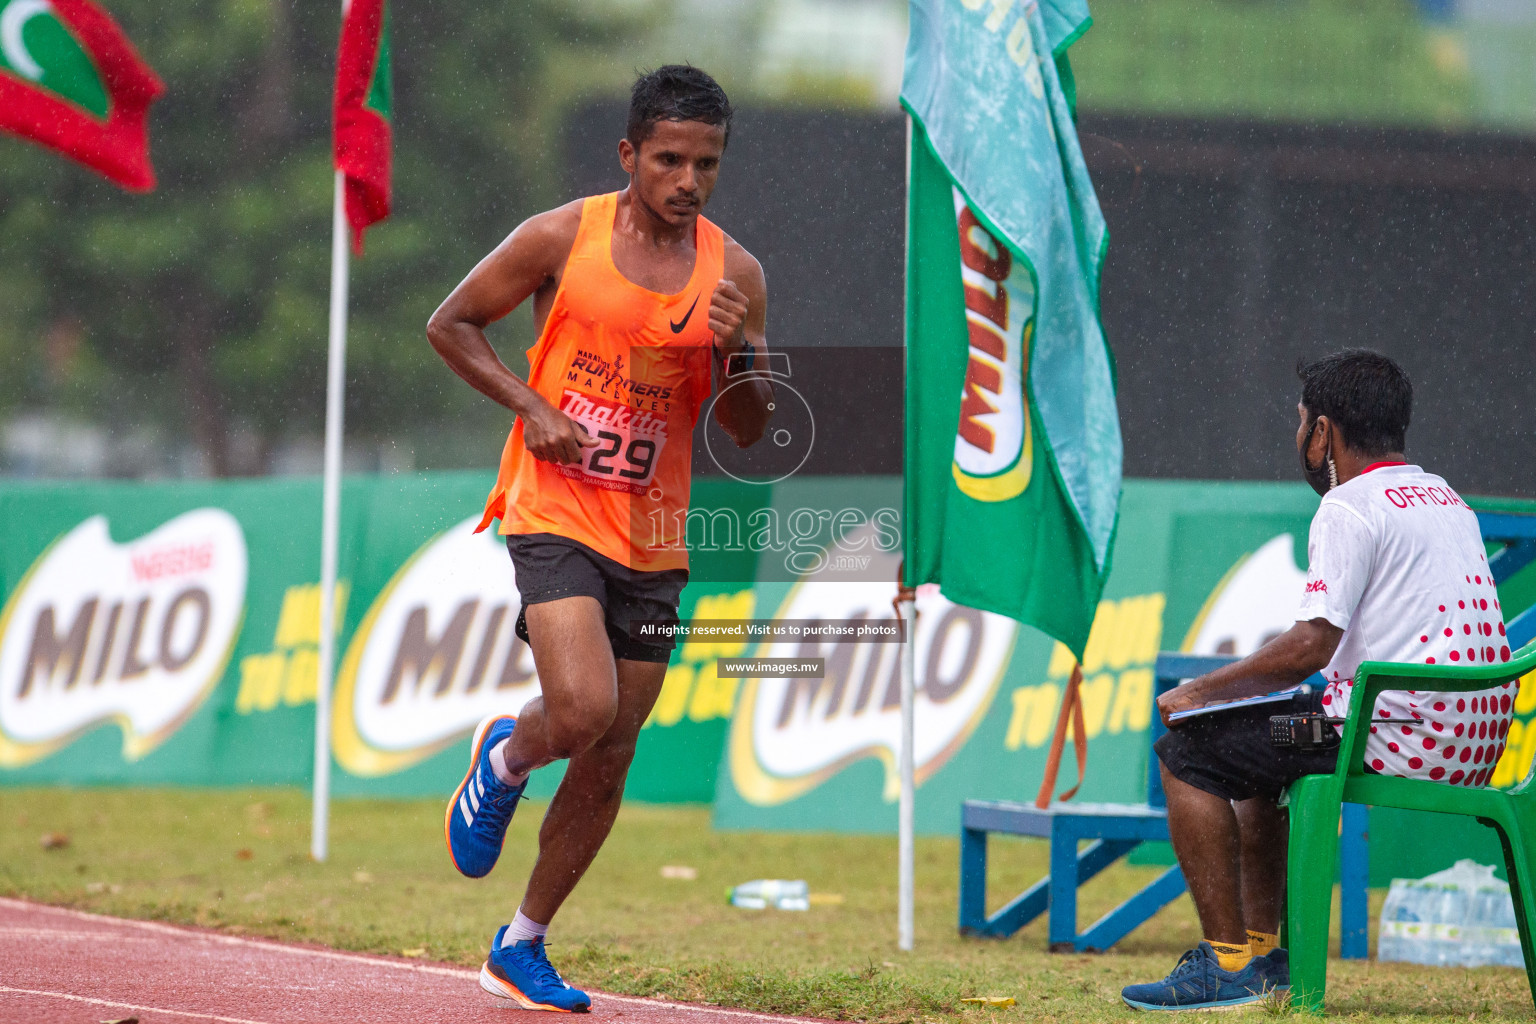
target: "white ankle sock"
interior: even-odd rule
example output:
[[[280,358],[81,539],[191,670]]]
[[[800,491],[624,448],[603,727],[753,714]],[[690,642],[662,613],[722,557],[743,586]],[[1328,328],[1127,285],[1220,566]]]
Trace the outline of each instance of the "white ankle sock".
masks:
[[[503,936],[503,945],[509,945],[516,942],[543,937],[548,933],[548,924],[540,924],[529,918],[519,909]]]
[[[504,739],[495,745],[489,753],[489,761],[493,772],[499,781],[510,786],[520,786],[528,777],[528,773],[516,774],[512,773],[506,764],[505,755],[505,748],[509,741]]]

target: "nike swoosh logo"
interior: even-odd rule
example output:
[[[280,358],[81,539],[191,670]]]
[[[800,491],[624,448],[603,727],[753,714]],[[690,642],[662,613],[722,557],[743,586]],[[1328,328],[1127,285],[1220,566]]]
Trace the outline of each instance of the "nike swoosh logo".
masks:
[[[696,296],[688,311],[680,322],[670,322],[672,332],[675,334],[681,333],[686,326],[697,304],[698,296]]]

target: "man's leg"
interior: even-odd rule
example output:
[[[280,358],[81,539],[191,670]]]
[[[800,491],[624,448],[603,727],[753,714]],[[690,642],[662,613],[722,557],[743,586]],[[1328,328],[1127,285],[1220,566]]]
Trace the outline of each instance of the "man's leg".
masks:
[[[1127,986],[1121,996],[1133,1009],[1164,1010],[1225,1006],[1255,1001],[1288,984],[1283,956],[1257,956],[1272,944],[1279,919],[1285,869],[1285,821],[1272,800],[1249,795],[1276,792],[1304,768],[1279,755],[1271,745],[1267,707],[1196,719],[1163,735],[1154,745],[1166,799],[1170,837],[1206,939],[1159,982]],[[1258,951],[1247,929],[1258,931]]]
[[[1134,1009],[1165,1010],[1224,1007],[1257,1001],[1271,985],[1258,971],[1266,962],[1253,959],[1245,931],[1241,901],[1240,838],[1238,821],[1232,802],[1176,777],[1160,755],[1160,771],[1167,802],[1169,832],[1175,852],[1200,919],[1204,941],[1184,956],[1163,981],[1126,986],[1121,998]],[[1186,764],[1187,752],[1175,749],[1186,738],[1180,737],[1170,745],[1175,765]],[[1161,739],[1156,752],[1163,755]]]
[[[484,877],[499,859],[507,828],[529,772],[554,760],[584,751],[606,732],[614,719],[618,697],[613,654],[604,623],[604,607],[596,597],[585,594],[532,603],[524,609],[543,695],[528,702],[518,716],[497,715],[487,719],[475,733],[470,771],[451,799],[444,824],[449,853],[459,871],[470,877]],[[577,564],[577,585],[593,583],[580,578]]]
[[[660,691],[666,664],[614,659],[596,600],[576,597],[548,604],[567,603],[545,624],[529,610],[529,630],[545,696],[526,707],[505,747],[513,748],[527,721],[530,725],[524,746],[510,750],[505,761],[524,770],[568,755],[568,768],[540,828],[540,851],[521,906],[514,920],[498,932],[481,973],[481,988],[528,1008],[586,1010],[591,1004],[586,994],[565,984],[546,957],[543,941],[549,922],[585,872],[605,840],[616,816],[639,731]],[[600,640],[603,658],[592,659],[592,645]],[[594,740],[586,739],[595,722],[602,726]]]
[[[1288,815],[1275,801],[1262,796],[1235,803],[1241,849],[1241,903],[1244,923],[1251,939],[1255,936],[1262,937],[1267,945],[1274,941],[1283,913],[1287,863]]]
[[[614,722],[619,704],[620,688],[601,603],[590,596],[576,596],[527,606],[525,614],[542,695],[528,702],[518,716],[518,723],[502,754],[506,769],[513,775],[522,776],[557,759],[577,757],[604,736]]]
[[[571,756],[566,773],[545,816],[539,835],[539,853],[521,909],[525,917],[547,925],[586,871],[606,839],[621,803],[625,782],[641,728],[659,694],[667,667],[665,663],[624,660],[617,661],[618,710],[606,732],[589,748]]]
[[[1170,837],[1207,940],[1239,947],[1247,945],[1240,882],[1240,851],[1238,819],[1230,802],[1178,779],[1165,766],[1159,764],[1166,797]]]

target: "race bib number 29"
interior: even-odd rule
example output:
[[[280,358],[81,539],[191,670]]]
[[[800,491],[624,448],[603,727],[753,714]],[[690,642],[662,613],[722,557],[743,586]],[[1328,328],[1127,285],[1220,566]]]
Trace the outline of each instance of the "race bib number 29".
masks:
[[[561,411],[583,427],[599,445],[584,449],[582,463],[558,467],[563,474],[594,486],[638,494],[645,493],[653,480],[666,440],[666,420],[648,411],[642,411],[581,392],[565,390],[561,402]]]

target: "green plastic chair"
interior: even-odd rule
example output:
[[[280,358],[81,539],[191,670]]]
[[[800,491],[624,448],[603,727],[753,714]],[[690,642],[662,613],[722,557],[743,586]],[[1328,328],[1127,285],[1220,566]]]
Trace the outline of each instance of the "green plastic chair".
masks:
[[[1508,662],[1486,666],[1466,667],[1368,662],[1357,673],[1348,719],[1343,731],[1337,770],[1331,775],[1305,775],[1289,788],[1290,813],[1287,912],[1292,1008],[1321,1015],[1324,1001],[1334,865],[1338,862],[1340,807],[1345,802],[1472,816],[1497,830],[1503,847],[1528,978],[1536,998],[1536,954],[1529,915],[1536,906],[1536,771],[1509,792],[1489,788],[1469,789],[1442,783],[1365,774],[1362,765],[1372,710],[1380,693],[1393,690],[1472,691],[1497,686],[1536,670],[1536,642],[1526,645]]]

